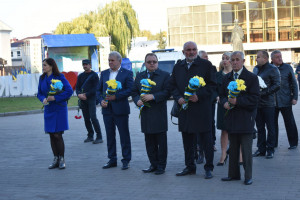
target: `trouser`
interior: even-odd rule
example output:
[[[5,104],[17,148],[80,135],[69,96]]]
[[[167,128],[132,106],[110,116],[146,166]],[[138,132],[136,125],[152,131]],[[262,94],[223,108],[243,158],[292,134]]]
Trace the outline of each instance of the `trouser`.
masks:
[[[167,160],[167,152],[168,154],[167,145],[167,136],[166,132],[162,132],[164,133],[159,133],[151,134],[145,133],[145,141],[147,153],[149,160],[152,166],[163,170],[166,168]]]

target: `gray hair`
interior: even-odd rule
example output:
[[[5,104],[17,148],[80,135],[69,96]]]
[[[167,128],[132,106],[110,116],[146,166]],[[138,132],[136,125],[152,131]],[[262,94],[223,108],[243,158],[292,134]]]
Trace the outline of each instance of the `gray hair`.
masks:
[[[117,58],[120,62],[122,61],[122,57],[120,53],[116,51],[113,51],[109,53],[109,56],[113,56]]]
[[[225,52],[221,55],[224,55],[230,58],[232,53],[230,52]]]
[[[200,50],[198,53],[199,57],[202,58],[203,54],[207,54],[207,52],[203,50]]]
[[[196,43],[192,41],[187,41],[189,42],[184,43],[183,48],[183,50],[186,50],[184,49],[188,46],[186,45],[193,44],[196,46],[197,49],[197,44]]]
[[[279,50],[275,50],[271,53],[271,57],[272,59],[275,55],[276,54],[280,53],[281,55],[281,51]]]
[[[243,52],[239,51],[234,51],[232,54],[231,52],[230,59],[234,56],[236,55],[240,55],[242,60],[243,58],[244,60],[244,56],[245,57]]]

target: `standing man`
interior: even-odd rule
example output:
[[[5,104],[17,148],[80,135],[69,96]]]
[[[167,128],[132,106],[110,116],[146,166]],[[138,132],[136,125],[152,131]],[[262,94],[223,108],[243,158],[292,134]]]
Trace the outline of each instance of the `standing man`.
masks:
[[[247,70],[244,66],[245,61],[243,52],[236,51],[231,54],[231,63],[233,71],[227,74],[224,78],[221,91],[220,92],[220,102],[228,112],[224,119],[229,136],[230,143],[229,152],[229,160],[228,177],[220,179],[223,181],[241,180],[239,161],[240,153],[240,148],[241,148],[243,160],[243,166],[245,170],[245,178],[244,183],[248,185],[252,184],[252,153],[253,133],[258,102],[259,96],[259,85],[257,76]],[[228,90],[227,88],[230,82],[237,79],[241,79],[245,81],[246,91],[242,91],[236,98],[228,98]]]
[[[298,82],[299,92],[300,90],[300,61],[296,69],[297,76]]]
[[[131,145],[128,120],[129,119],[130,109],[128,99],[131,93],[131,89],[133,85],[133,72],[120,67],[121,65],[122,58],[119,52],[114,51],[109,54],[108,60],[110,69],[105,70],[101,73],[99,87],[99,95],[102,108],[102,112],[106,131],[107,140],[108,156],[109,160],[108,163],[103,166],[103,169],[105,169],[117,166],[116,139],[115,140],[116,130],[116,126],[119,132],[123,158],[122,161],[123,164],[121,169],[125,170],[129,168],[129,163],[131,159]],[[108,86],[106,83],[107,81],[114,79],[120,82],[123,88],[119,90],[113,95],[105,95]]]
[[[260,99],[256,117],[256,123],[258,134],[257,145],[258,149],[253,155],[253,157],[261,156],[265,156],[266,152],[267,152],[266,158],[269,159],[273,158],[274,154],[275,140],[275,92],[280,89],[280,77],[279,70],[275,67],[269,63],[269,54],[265,51],[258,51],[257,56],[257,65],[252,72],[262,78],[267,86],[267,88],[262,89],[260,93]],[[265,126],[267,126],[268,133],[266,137],[266,131]]]
[[[88,142],[92,142],[95,144],[101,143],[103,142],[102,137],[102,135],[99,122],[97,118],[96,111],[96,92],[99,81],[99,77],[98,77],[97,73],[91,70],[91,61],[87,59],[82,61],[84,72],[79,75],[77,80],[76,87],[76,93],[81,102],[81,107],[83,115],[86,128],[88,132],[87,137],[84,141],[85,143]],[[94,142],[94,139],[94,131],[95,129],[97,136]]]
[[[281,52],[278,50],[276,50],[271,53],[271,59],[274,65],[279,68],[281,78],[280,89],[276,93],[275,121],[275,147],[279,146],[278,145],[278,136],[279,132],[278,127],[278,118],[280,111],[283,117],[287,135],[290,147],[287,149],[295,149],[298,144],[298,132],[293,113],[292,109],[292,105],[296,105],[298,98],[298,93],[297,82],[292,68],[290,65],[283,63],[282,58]]]
[[[204,166],[205,172],[205,178],[209,179],[213,177],[212,172],[214,167],[213,162],[213,157],[214,157],[212,136],[211,132],[212,124],[211,97],[216,85],[215,75],[213,73],[212,65],[209,61],[199,58],[197,54],[198,54],[197,46],[195,42],[189,41],[184,44],[183,49],[183,53],[186,58],[180,62],[177,62],[174,67],[170,81],[170,85],[173,97],[180,105],[185,104],[184,96],[185,88],[189,85],[189,80],[195,76],[198,76],[203,78],[206,84],[205,86],[198,89],[194,95],[189,98],[189,105],[187,110],[182,109],[179,114],[178,120],[179,122],[179,130],[182,134],[185,157],[185,162],[186,168],[175,175],[182,176],[196,173],[196,166],[194,160],[195,151],[194,144],[196,138],[196,134],[200,132],[200,138],[203,143],[204,151],[206,162]]]
[[[167,100],[170,95],[167,87],[170,76],[169,73],[163,71],[158,68],[158,61],[157,56],[153,53],[148,53],[145,58],[146,71],[139,73],[136,78],[132,91],[132,97],[135,104],[139,107],[143,106],[141,113],[141,129],[145,136],[145,140],[147,153],[149,160],[151,164],[149,168],[142,170],[144,173],[148,173],[153,172],[157,175],[164,174],[167,162],[167,135],[168,125],[167,104]],[[157,84],[151,88],[150,94],[148,94],[141,96],[141,85],[140,81],[143,79],[150,79]],[[144,105],[145,102],[149,103],[150,107],[144,106]]]

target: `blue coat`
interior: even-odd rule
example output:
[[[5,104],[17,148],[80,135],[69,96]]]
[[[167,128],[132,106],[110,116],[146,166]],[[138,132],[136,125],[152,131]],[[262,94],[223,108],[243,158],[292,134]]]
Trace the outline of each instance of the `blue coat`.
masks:
[[[130,109],[129,105],[128,98],[131,94],[131,90],[133,85],[133,72],[125,69],[121,67],[116,77],[117,81],[121,82],[122,88],[122,89],[116,92],[115,97],[116,95],[116,100],[112,101],[110,101],[107,108],[102,108],[102,113],[103,115],[107,114],[122,115],[126,115],[130,114]],[[104,100],[106,91],[108,86],[105,82],[109,80],[110,73],[109,69],[102,71],[101,73],[98,91],[98,97],[100,101]]]
[[[67,100],[72,96],[73,92],[72,88],[69,83],[66,79],[63,74],[60,74],[60,76],[54,76],[53,74],[48,77],[46,76],[45,75],[44,79],[39,78],[38,92],[37,97],[42,103],[44,99],[47,98],[50,88],[51,80],[54,79],[58,79],[62,81],[63,85],[63,92],[56,95],[54,95],[55,99],[55,101],[51,101],[48,105],[45,105],[44,110],[44,128],[45,132],[50,133],[58,132],[66,130],[70,129],[69,128],[68,121],[68,117]]]

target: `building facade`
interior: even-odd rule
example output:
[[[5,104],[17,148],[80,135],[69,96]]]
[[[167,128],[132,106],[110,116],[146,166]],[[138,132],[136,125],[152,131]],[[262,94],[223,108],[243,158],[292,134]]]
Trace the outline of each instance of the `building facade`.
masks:
[[[169,47],[181,48],[186,41],[195,41],[198,45],[198,49],[202,49],[207,51],[212,62],[217,66],[221,58],[221,54],[226,51],[232,51],[231,38],[234,22],[237,18],[239,25],[242,29],[244,33],[243,44],[246,57],[246,65],[251,66],[256,66],[255,56],[258,50],[265,50],[269,52],[278,49],[282,51],[284,61],[290,63],[298,63],[300,60],[300,0],[264,0],[224,1],[218,3],[210,4],[209,3],[184,7],[168,8],[168,43]]]
[[[3,62],[0,63],[3,64],[7,66],[11,66],[12,64],[11,55],[10,38],[10,34],[12,30],[9,26],[4,23],[5,22],[0,21],[0,58]]]

